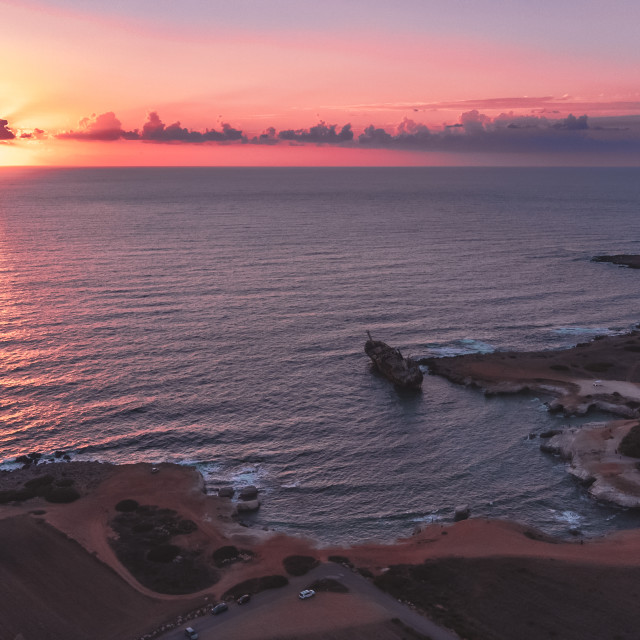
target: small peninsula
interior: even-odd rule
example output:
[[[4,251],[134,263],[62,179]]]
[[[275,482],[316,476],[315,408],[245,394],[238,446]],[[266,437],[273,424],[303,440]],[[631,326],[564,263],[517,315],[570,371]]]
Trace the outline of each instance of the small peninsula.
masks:
[[[569,349],[528,352],[496,352],[485,354],[472,354],[442,358],[431,357],[421,359],[419,363],[428,366],[430,374],[440,375],[455,383],[478,387],[488,394],[530,391],[554,397],[549,403],[549,409],[569,415],[584,415],[591,409],[598,409],[621,417],[634,418],[640,415],[640,331],[636,329],[624,335],[601,336],[588,343],[583,343]]]
[[[592,258],[592,262],[608,262],[616,265],[633,269],[640,269],[640,254],[616,254],[614,255],[600,255]]]

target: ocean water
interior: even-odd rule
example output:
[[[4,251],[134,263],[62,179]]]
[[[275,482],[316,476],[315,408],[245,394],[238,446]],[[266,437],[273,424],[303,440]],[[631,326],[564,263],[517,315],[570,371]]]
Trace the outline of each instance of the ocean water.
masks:
[[[563,536],[574,526],[588,536],[640,524],[638,514],[595,503],[566,471],[565,462],[542,453],[529,433],[586,422],[548,414],[541,396],[489,397],[426,375],[421,394],[403,393],[372,371],[364,352],[365,330],[416,357],[508,349],[563,348],[602,333],[624,331],[639,323],[640,272],[589,261],[597,253],[640,252],[640,171],[636,169],[292,168],[16,169],[0,168],[0,467],[9,468],[19,453],[65,450],[76,459],[196,463],[211,487],[256,483],[263,492],[263,506],[251,523],[316,538],[323,544],[396,539],[423,522],[451,522],[455,505],[468,503],[473,515],[511,518]]]

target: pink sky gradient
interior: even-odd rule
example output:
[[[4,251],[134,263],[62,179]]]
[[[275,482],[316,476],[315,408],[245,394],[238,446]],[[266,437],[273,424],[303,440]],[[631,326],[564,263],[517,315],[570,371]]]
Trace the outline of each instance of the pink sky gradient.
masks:
[[[80,3],[73,0],[16,2],[0,0],[4,25],[0,48],[3,71],[0,81],[0,114],[16,138],[0,141],[0,165],[207,164],[477,164],[478,144],[458,153],[442,148],[400,149],[357,147],[358,136],[371,124],[393,133],[405,117],[441,133],[474,109],[491,119],[508,112],[513,117],[535,114],[559,121],[571,114],[595,118],[640,115],[640,54],[628,22],[634,16],[614,7],[585,19],[585,2],[560,0],[544,31],[542,20],[518,1],[522,13],[506,10],[499,0],[480,0],[473,11],[462,1],[423,3],[407,0],[392,3],[355,1],[342,13],[335,11],[332,22],[308,3],[274,2],[270,14],[259,1],[239,0],[246,10],[243,15],[216,1],[184,0],[178,14],[173,3],[140,1],[127,8],[96,0]],[[82,120],[113,112],[125,131],[141,130],[150,112],[157,112],[167,126],[177,122],[190,131],[219,130],[226,123],[250,139],[266,130],[307,129],[322,121],[340,126],[350,123],[356,138],[350,148],[309,145],[309,149],[285,149],[283,144],[260,148],[256,145],[223,146],[207,141],[207,148],[161,148],[136,139],[113,141],[61,140],[55,136],[80,130]],[[619,145],[622,127],[613,122],[603,128],[615,131],[616,145],[608,149],[602,162],[629,164],[634,145]],[[585,145],[584,153],[573,143],[548,157],[562,164],[575,157],[593,165],[596,146]],[[494,144],[481,162],[509,163],[495,154],[502,149]],[[625,123],[627,135],[635,143],[640,127],[636,120]],[[531,148],[530,162],[538,165],[548,149]],[[526,159],[526,147],[509,149]],[[47,136],[32,136],[34,129],[44,130]],[[575,21],[561,23],[574,10]]]

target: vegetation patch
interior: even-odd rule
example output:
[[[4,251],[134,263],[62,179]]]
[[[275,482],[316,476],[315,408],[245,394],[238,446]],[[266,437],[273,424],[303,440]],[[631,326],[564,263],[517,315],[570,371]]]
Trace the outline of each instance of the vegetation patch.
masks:
[[[219,548],[213,552],[212,557],[214,563],[216,567],[221,568],[238,561],[246,561],[250,559],[255,555],[252,551],[239,549],[232,545],[228,545]]]
[[[640,615],[635,604],[637,597],[637,582],[640,572],[637,568],[590,566],[542,558],[443,558],[418,565],[396,565],[375,579],[375,584],[399,600],[412,603],[436,622],[454,630],[460,637],[469,640],[538,640],[549,638],[568,640],[601,640],[605,638],[636,638]],[[602,611],[615,612],[614,616],[603,616]]]
[[[268,589],[281,588],[288,585],[289,581],[286,576],[278,575],[269,575],[256,578],[250,579],[237,584],[225,592],[222,597],[223,600],[229,600],[236,599],[244,594],[249,594],[253,595]]]
[[[336,580],[331,578],[324,578],[315,581],[306,588],[311,589],[317,592],[347,593],[349,590],[347,586]]]
[[[164,563],[173,561],[180,553],[180,547],[172,544],[160,544],[150,549],[147,555],[147,559],[153,562],[164,562]]]
[[[622,439],[619,446],[619,450],[622,455],[635,458],[640,458],[640,421],[638,424],[634,425]]]
[[[569,371],[569,367],[565,365],[559,364],[553,364],[555,365],[550,365],[550,367],[549,368],[555,371]]]
[[[302,555],[291,555],[283,559],[283,566],[288,574],[294,576],[300,576],[304,575],[314,568],[319,565],[319,561],[315,557]]]
[[[333,555],[328,557],[328,561],[346,566],[352,568],[354,567],[353,563],[349,559],[348,557],[339,555]]]
[[[403,634],[403,638],[414,640],[432,640],[431,636],[424,635],[406,624],[398,618],[392,618],[391,622],[402,630]]]
[[[181,517],[176,511],[148,505],[140,505],[134,500],[120,501],[116,507],[125,501],[124,510],[120,508],[110,524],[117,537],[109,541],[119,559],[141,584],[159,593],[176,594],[192,593],[208,587],[216,583],[219,578],[212,561],[199,550],[188,550],[173,542],[172,538],[189,534],[197,529],[197,525],[192,521]],[[137,506],[131,510],[133,502]]]
[[[80,498],[80,494],[74,487],[54,486],[44,496],[47,501],[53,503],[70,503]]]
[[[135,511],[139,508],[139,504],[136,500],[130,499],[125,499],[118,502],[115,506],[115,510],[119,512],[131,512]]]
[[[17,501],[21,502],[29,500],[36,497],[44,497],[48,502],[55,503],[69,503],[75,501],[80,497],[80,493],[71,486],[65,483],[61,485],[60,481],[54,481],[54,476],[47,474],[48,475],[39,476],[25,482],[23,487],[21,487],[0,492],[0,504]]]
[[[593,363],[588,363],[584,365],[585,369],[592,372],[601,373],[607,372],[613,365],[613,363],[605,362],[591,362]]]

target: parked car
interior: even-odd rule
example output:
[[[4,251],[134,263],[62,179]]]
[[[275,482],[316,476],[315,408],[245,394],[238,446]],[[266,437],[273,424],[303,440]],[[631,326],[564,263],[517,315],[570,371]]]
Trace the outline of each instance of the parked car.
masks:
[[[299,599],[303,600],[306,599],[313,597],[316,593],[314,590],[310,589],[305,589],[299,593]]]
[[[237,599],[237,604],[240,605],[244,604],[249,602],[251,598],[251,594],[244,594]]]
[[[226,602],[221,602],[213,607],[212,611],[212,615],[217,615],[224,612],[228,610],[228,606]]]
[[[185,630],[185,636],[190,640],[198,640],[198,633],[191,627],[187,627]]]

